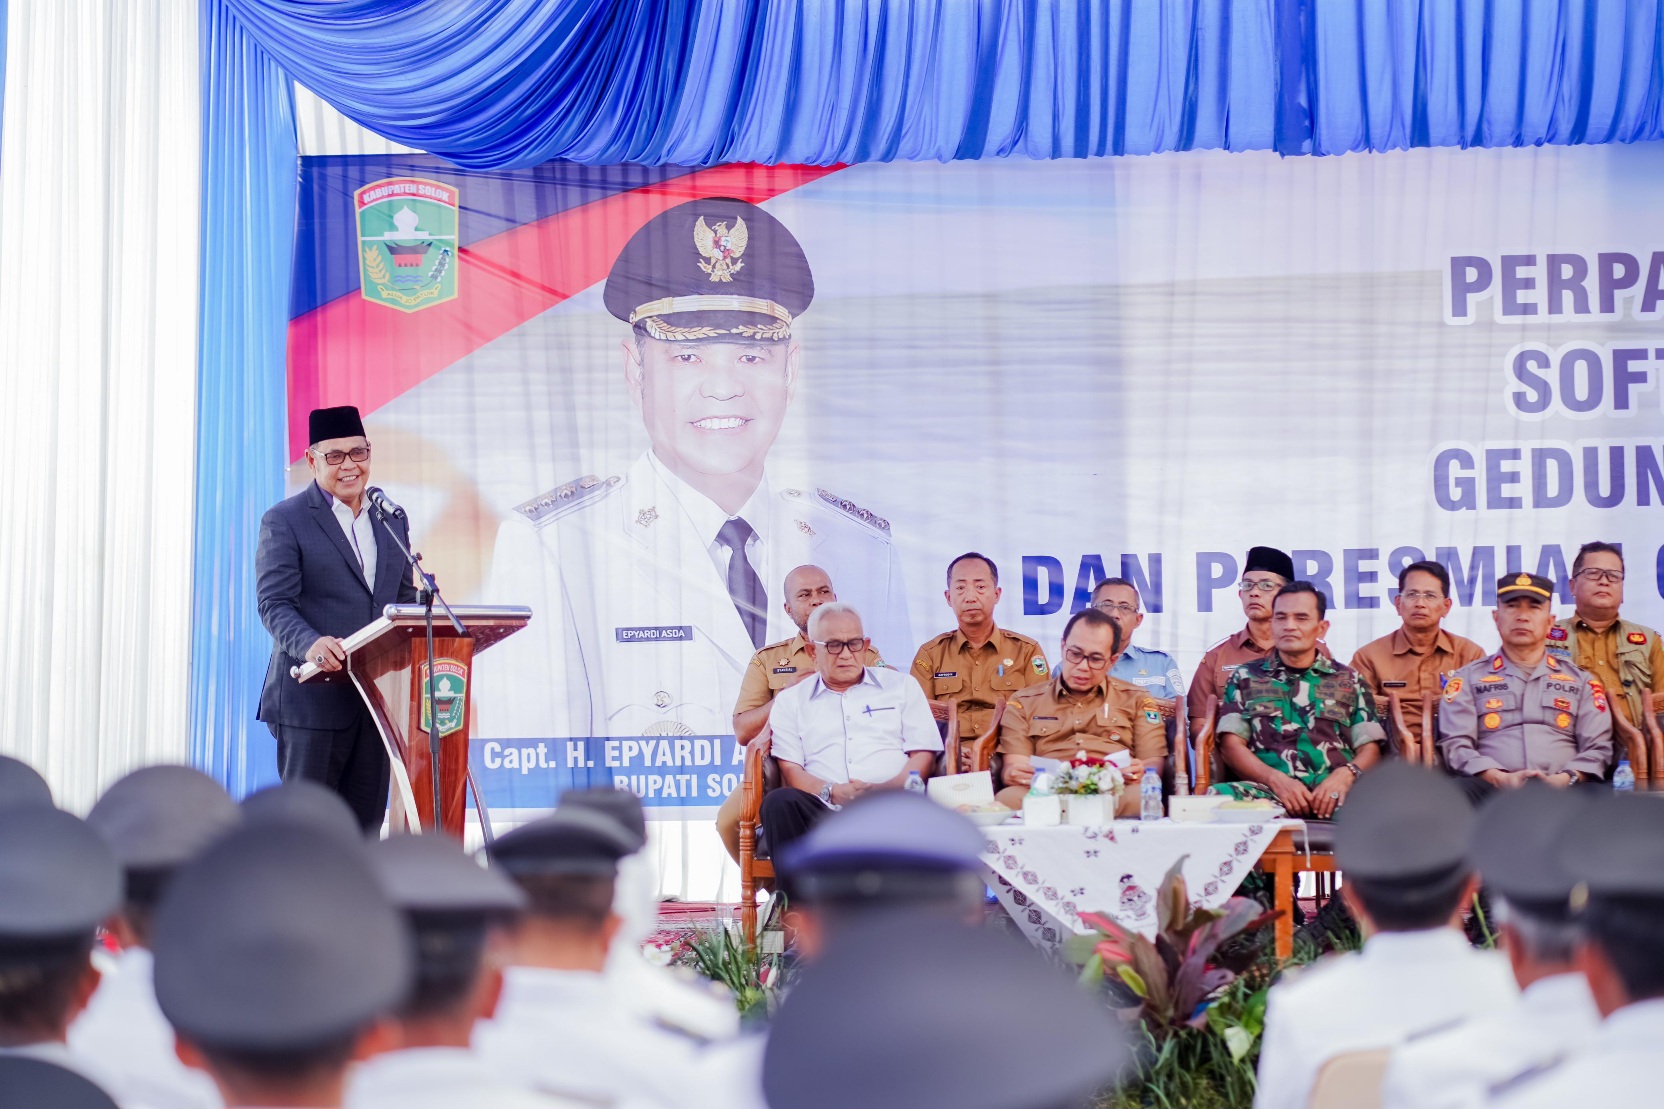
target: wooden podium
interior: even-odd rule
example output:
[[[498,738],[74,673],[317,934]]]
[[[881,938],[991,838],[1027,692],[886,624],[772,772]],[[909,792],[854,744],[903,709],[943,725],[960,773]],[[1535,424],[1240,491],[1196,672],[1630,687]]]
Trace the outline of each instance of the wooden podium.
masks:
[[[486,824],[485,807],[469,772],[469,737],[473,656],[524,627],[532,616],[530,608],[511,606],[452,606],[452,610],[469,634],[460,637],[441,611],[433,629],[437,694],[429,699],[425,608],[418,605],[388,605],[382,617],[342,640],[348,656],[342,673],[326,674],[310,662],[298,669],[297,680],[351,680],[368,706],[388,753],[392,765],[391,827],[434,828],[428,712],[437,712],[439,728],[439,788],[441,804],[438,826],[460,839],[465,821],[465,789],[473,789],[482,826]],[[408,706],[400,727],[398,706]]]

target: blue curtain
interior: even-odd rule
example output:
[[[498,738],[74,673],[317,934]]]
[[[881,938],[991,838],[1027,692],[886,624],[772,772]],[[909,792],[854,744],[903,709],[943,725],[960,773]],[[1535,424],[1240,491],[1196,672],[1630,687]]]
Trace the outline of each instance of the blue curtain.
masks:
[[[202,0],[200,29],[202,68],[202,179],[196,516],[191,694],[191,760],[239,794],[276,779],[274,742],[253,716],[271,644],[256,614],[253,565],[260,515],[284,495],[286,374],[285,345],[298,157],[291,82],[243,29],[223,0]]]
[[[1490,146],[1627,141],[1660,137],[1664,78],[1658,42],[1664,0],[693,0],[227,0],[249,31],[294,77],[369,129],[470,168],[525,167],[559,157],[594,164],[805,163],[974,158],[1009,154],[1055,158],[1214,148],[1325,154],[1422,146]]]

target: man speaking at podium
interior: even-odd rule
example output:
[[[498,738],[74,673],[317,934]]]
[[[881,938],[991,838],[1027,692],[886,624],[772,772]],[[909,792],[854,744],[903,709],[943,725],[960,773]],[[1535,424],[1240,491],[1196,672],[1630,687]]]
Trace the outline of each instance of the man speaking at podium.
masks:
[[[378,618],[388,603],[415,603],[416,593],[406,562],[386,529],[393,526],[408,547],[408,522],[400,515],[381,515],[369,502],[370,446],[357,408],[346,406],[311,411],[306,459],[314,480],[304,490],[269,509],[262,519],[256,561],[259,616],[275,642],[256,715],[276,737],[279,774],[283,781],[311,779],[341,793],[367,833],[381,825],[387,807],[390,765],[373,720],[355,687],[343,676],[299,683],[289,671],[309,660],[331,675],[342,670],[346,655],[341,639]]]

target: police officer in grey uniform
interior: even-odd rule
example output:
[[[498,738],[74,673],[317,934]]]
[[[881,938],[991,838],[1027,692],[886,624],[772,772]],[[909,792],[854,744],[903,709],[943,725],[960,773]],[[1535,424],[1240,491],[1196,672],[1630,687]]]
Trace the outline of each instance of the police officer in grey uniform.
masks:
[[[912,646],[900,568],[887,520],[824,488],[788,486],[768,476],[764,466],[796,386],[800,360],[794,324],[813,298],[813,279],[803,250],[787,228],[763,209],[737,199],[711,198],[683,203],[653,218],[631,237],[612,268],[603,296],[608,310],[630,328],[622,344],[625,377],[651,447],[624,475],[579,477],[526,502],[498,532],[488,596],[532,607],[533,624],[482,658],[479,672],[482,735],[524,737],[732,734],[730,715],[747,662],[762,645],[794,635],[777,584],[791,567],[810,562],[829,568],[846,599],[884,618],[871,632],[882,651],[894,655]]]
[[[763,1084],[769,1109],[917,1109],[924,1106],[952,1106],[956,1109],[1055,1109],[1084,1105],[1113,1079],[1125,1059],[1125,1033],[1104,1007],[1023,941],[998,930],[902,914],[874,922],[839,939],[822,959],[808,967],[773,1021],[763,1063]],[[991,1006],[1021,1017],[989,1024]]]
[[[698,1041],[641,1015],[605,973],[609,951],[620,924],[614,905],[618,861],[634,851],[640,841],[613,818],[592,810],[563,806],[550,816],[518,828],[498,839],[489,850],[490,859],[516,882],[528,897],[528,910],[517,931],[511,965],[505,970],[503,994],[493,1019],[478,1026],[473,1043],[488,1067],[509,1079],[548,1094],[591,1103],[642,1103],[667,1107],[681,1104]]]
[[[1537,574],[1506,574],[1498,583],[1494,617],[1503,645],[1497,653],[1458,669],[1445,686],[1439,720],[1439,747],[1446,765],[1470,800],[1476,803],[1500,789],[1514,788],[1537,777],[1560,787],[1599,780],[1612,762],[1612,724],[1606,692],[1598,680],[1547,652],[1548,633],[1553,625],[1553,583]]]
[[[1600,1017],[1586,981],[1572,962],[1581,932],[1573,918],[1572,895],[1578,877],[1563,864],[1559,851],[1568,831],[1594,801],[1588,790],[1557,790],[1538,781],[1495,797],[1479,811],[1470,842],[1470,858],[1489,888],[1504,950],[1522,992],[1514,1005],[1414,1037],[1393,1051],[1382,1090],[1382,1109],[1479,1109],[1492,1088],[1579,1050],[1594,1036]]]
[[[1572,897],[1585,938],[1576,959],[1604,1019],[1590,1041],[1554,1063],[1494,1090],[1490,1104],[1497,1109],[1563,1109],[1567,1106],[1631,1109],[1658,1105],[1660,1045],[1664,1043],[1664,881],[1664,803],[1647,796],[1605,794],[1568,827],[1560,848],[1562,865],[1581,878]]]
[[[174,1035],[155,1000],[150,933],[154,911],[175,870],[240,821],[240,810],[220,784],[193,768],[160,764],[137,770],[114,783],[91,809],[86,822],[104,838],[123,869],[125,890],[122,906],[108,924],[123,950],[105,974],[89,1005],[69,1031],[68,1043],[79,1056],[94,1060],[109,1080],[109,1089],[122,1103],[181,1109],[216,1109],[221,1103],[218,1090],[205,1074],[182,1065],[174,1049]],[[333,799],[348,818],[351,813],[337,795],[313,785]]]
[[[487,1067],[469,1047],[476,1020],[489,1018],[501,989],[501,964],[508,931],[524,910],[527,898],[499,871],[481,867],[449,836],[400,834],[372,846],[370,860],[386,892],[404,914],[414,940],[416,956],[415,986],[397,1013],[401,1047],[368,1060],[350,1078],[347,1109],[549,1109],[566,1104],[511,1083]]]
[[[222,837],[174,874],[156,912],[152,935],[156,997],[175,1033],[182,1060],[211,1074],[227,1105],[306,1105],[340,1109],[350,1063],[396,1045],[388,1015],[408,994],[414,978],[411,941],[402,918],[381,888],[363,848],[301,822],[276,820],[245,825]]]

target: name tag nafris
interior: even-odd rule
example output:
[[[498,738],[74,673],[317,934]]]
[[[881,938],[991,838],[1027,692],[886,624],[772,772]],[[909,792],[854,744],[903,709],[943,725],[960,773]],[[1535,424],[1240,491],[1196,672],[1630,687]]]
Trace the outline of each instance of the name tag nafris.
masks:
[[[615,636],[619,643],[663,642],[682,642],[691,641],[693,630],[691,625],[671,625],[666,626],[622,627],[615,628]]]

